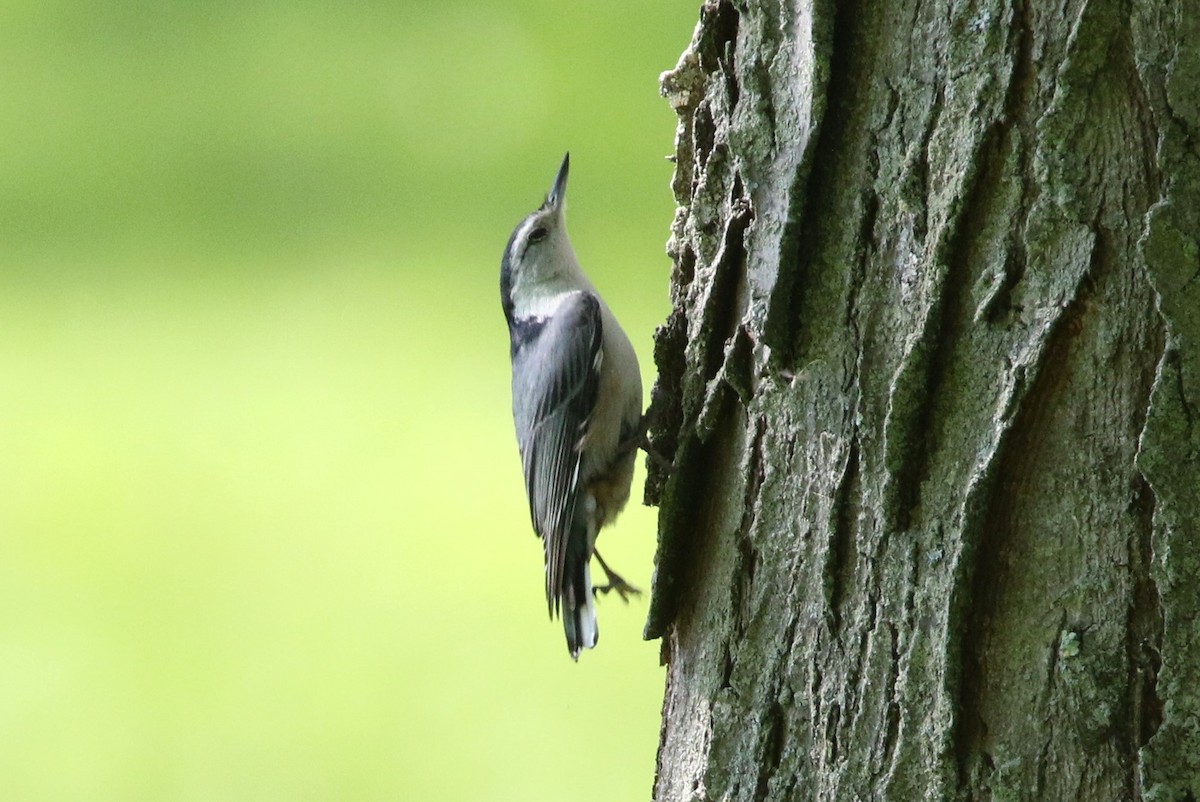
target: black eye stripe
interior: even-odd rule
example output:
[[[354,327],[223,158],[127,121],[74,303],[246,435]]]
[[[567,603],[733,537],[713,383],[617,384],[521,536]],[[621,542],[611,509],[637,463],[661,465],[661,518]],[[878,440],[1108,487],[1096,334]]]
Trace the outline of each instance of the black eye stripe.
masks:
[[[532,229],[528,236],[528,241],[531,243],[541,242],[547,236],[548,232],[546,228],[540,226]]]

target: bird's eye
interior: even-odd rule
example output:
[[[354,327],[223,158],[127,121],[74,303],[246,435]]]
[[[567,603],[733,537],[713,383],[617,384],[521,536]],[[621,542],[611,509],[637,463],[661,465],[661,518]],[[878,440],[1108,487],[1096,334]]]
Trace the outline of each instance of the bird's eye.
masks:
[[[536,243],[545,239],[548,233],[547,228],[539,226],[531,230],[528,237],[529,243]]]

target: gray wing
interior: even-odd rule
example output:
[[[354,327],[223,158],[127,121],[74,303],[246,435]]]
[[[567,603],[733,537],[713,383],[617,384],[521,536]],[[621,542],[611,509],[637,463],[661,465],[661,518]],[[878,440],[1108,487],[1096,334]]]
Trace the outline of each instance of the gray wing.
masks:
[[[533,525],[545,543],[547,600],[554,611],[560,601],[564,563],[575,508],[582,439],[596,401],[602,355],[602,324],[598,300],[589,293],[583,292],[568,296],[537,334],[513,351],[513,397],[514,417]]]

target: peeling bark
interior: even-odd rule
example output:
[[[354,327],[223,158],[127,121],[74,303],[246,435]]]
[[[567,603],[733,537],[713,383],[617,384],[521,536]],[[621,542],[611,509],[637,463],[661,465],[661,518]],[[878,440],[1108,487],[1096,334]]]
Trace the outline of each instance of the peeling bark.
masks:
[[[1069,0],[1065,3],[708,0],[690,46],[662,86],[679,115],[671,315],[657,337],[652,442],[674,467],[651,465],[646,498],[661,507],[656,573],[646,636],[660,639],[668,668],[656,800],[927,799],[1176,800],[1200,794],[1200,291],[1200,15],[1171,0]]]

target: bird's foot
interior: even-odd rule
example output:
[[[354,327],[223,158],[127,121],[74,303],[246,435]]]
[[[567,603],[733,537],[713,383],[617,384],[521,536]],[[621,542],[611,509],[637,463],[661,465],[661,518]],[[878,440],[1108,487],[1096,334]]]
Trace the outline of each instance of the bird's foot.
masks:
[[[649,414],[644,414],[637,429],[634,433],[619,444],[618,453],[627,453],[635,451],[640,448],[645,451],[649,458],[663,470],[669,472],[674,464],[656,451],[650,443],[649,434],[651,419]]]
[[[598,552],[592,552],[606,575],[607,584],[594,586],[593,594],[606,594],[615,591],[626,604],[631,596],[639,596],[642,591],[625,580],[608,566]]]

